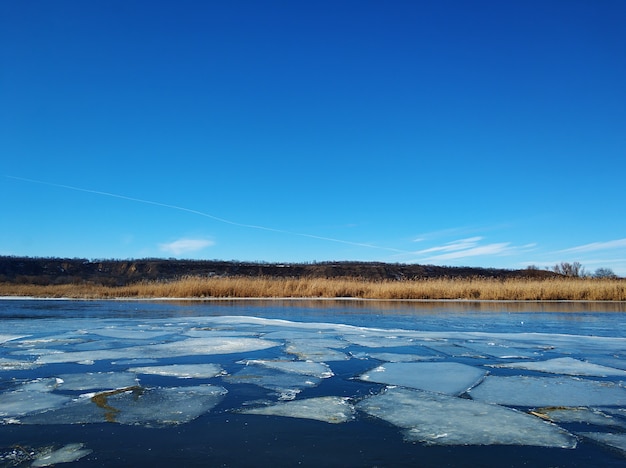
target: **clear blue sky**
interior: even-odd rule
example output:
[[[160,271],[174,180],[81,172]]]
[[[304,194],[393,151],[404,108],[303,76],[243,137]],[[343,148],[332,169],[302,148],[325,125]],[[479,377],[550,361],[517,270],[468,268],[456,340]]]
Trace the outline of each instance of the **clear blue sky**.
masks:
[[[120,258],[167,257],[282,262],[350,260],[514,268],[579,260],[590,272],[601,266],[626,276],[626,2],[622,0],[416,1],[11,1],[0,3],[0,255]]]

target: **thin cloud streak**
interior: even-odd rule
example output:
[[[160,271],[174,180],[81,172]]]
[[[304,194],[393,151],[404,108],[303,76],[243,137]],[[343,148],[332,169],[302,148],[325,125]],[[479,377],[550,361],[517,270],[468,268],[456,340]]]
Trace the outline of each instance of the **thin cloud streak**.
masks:
[[[593,252],[593,251],[615,249],[626,248],[626,238],[603,242],[596,242],[583,245],[558,251],[562,253]]]
[[[214,245],[213,241],[205,239],[188,239],[184,238],[168,243],[158,245],[161,251],[175,255],[178,255],[195,252],[199,251],[207,247]]]
[[[511,248],[509,242],[503,243],[495,243],[482,246],[478,246],[462,250],[451,252],[445,254],[437,255],[424,259],[427,262],[435,262],[469,257],[482,256],[499,255],[505,253],[509,253],[515,248]]]
[[[473,247],[477,246],[478,241],[482,240],[482,237],[473,237],[471,238],[463,239],[447,243],[441,246],[434,247],[421,250],[414,253],[418,254],[422,254],[441,251],[456,251],[469,249]]]
[[[263,226],[237,222],[196,210],[174,205],[107,192],[88,189],[67,185],[8,175],[4,175],[4,177],[16,180],[55,187],[114,198],[176,210],[212,219],[218,222],[244,228],[266,231],[301,237],[354,246],[403,253],[411,253],[408,251],[390,247],[381,246],[373,244],[350,241],[311,234],[296,232]]]

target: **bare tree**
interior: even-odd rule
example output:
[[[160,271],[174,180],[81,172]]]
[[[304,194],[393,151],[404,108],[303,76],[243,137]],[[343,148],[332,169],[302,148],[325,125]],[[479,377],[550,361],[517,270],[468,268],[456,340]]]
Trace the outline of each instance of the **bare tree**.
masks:
[[[567,262],[562,262],[555,265],[552,269],[555,273],[570,277],[580,277],[586,275],[585,269],[580,262],[575,262],[571,263]]]
[[[608,268],[597,268],[594,273],[592,277],[599,278],[617,278],[617,276],[613,271],[612,269]]]

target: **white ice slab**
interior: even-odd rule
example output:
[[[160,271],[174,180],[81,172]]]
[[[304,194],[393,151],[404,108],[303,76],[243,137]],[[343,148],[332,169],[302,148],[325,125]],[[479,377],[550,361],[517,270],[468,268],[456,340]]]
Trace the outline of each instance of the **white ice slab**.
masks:
[[[504,377],[496,376],[487,376],[481,384],[470,390],[471,397],[476,400],[512,406],[538,407],[545,406],[565,406],[569,407],[586,406],[626,406],[626,389],[609,382],[601,382],[571,377],[539,377],[517,376]]]
[[[44,467],[51,466],[62,463],[67,463],[76,461],[93,452],[91,451],[93,450],[85,448],[83,443],[74,443],[72,444],[68,444],[52,452],[39,455],[33,462],[31,466],[34,467]]]
[[[527,414],[503,407],[440,394],[401,388],[390,388],[382,394],[363,400],[357,404],[357,409],[395,425],[404,429],[405,438],[410,441],[417,441],[433,445],[524,445],[550,447],[571,448],[576,447],[576,439],[563,429]]]
[[[394,353],[376,352],[373,353],[362,352],[358,353],[354,353],[352,357],[359,359],[364,359],[371,358],[387,362],[412,362],[435,361],[443,359],[443,356],[429,355],[407,354]]]
[[[135,375],[124,372],[99,372],[95,373],[61,374],[57,376],[61,381],[59,386],[61,390],[74,390],[78,391],[91,390],[111,390],[135,386],[139,384]]]
[[[0,344],[19,339],[24,338],[25,338],[25,335],[14,335],[4,334],[0,334]]]
[[[453,395],[460,395],[481,381],[487,373],[480,369],[470,366],[453,362],[393,362],[385,364],[363,374],[358,378],[364,381],[407,387]]]
[[[295,342],[290,342],[286,345],[285,349],[287,353],[292,354],[303,360],[307,360],[319,362],[330,361],[339,361],[348,360],[349,356],[345,353],[329,347],[319,345],[317,340],[310,340],[308,341],[302,340]]]
[[[60,408],[20,418],[21,424],[88,424],[104,422],[155,427],[184,424],[211,410],[222,400],[227,391],[223,387],[210,385],[199,385],[186,387],[163,387],[143,389],[137,387],[115,394],[107,395],[107,392],[86,394],[81,398],[73,400]]]
[[[343,423],[354,419],[355,409],[348,401],[348,397],[326,396],[285,402],[263,407],[251,408],[238,411],[244,414],[266,415],[317,420],[329,423]]]
[[[17,370],[24,370],[33,368],[39,365],[35,363],[30,361],[17,360],[4,358],[0,358],[0,371]]]
[[[12,417],[21,416],[58,407],[70,401],[71,397],[51,393],[50,391],[39,391],[34,389],[32,390],[19,390],[7,392],[0,394],[0,417]]]
[[[109,328],[88,329],[89,334],[93,334],[105,337],[126,340],[148,340],[163,336],[171,333],[171,331],[150,331],[142,329],[138,327],[128,328],[109,327]]]
[[[328,378],[334,375],[328,364],[310,361],[271,360],[251,360],[241,361],[242,364],[249,365],[256,365],[285,372],[299,374],[321,378]]]
[[[473,350],[479,354],[495,357],[503,359],[535,358],[540,354],[536,351],[525,349],[521,349],[517,347],[502,343],[498,340],[477,341],[473,340],[469,340],[463,343],[463,347]]]
[[[175,364],[173,365],[140,367],[136,367],[128,369],[129,372],[140,374],[147,374],[165,376],[169,376],[186,379],[191,378],[212,378],[224,374],[222,367],[216,364]]]
[[[610,376],[617,376],[626,377],[626,371],[605,366],[599,365],[569,357],[563,357],[546,360],[547,361],[520,362],[491,365],[494,367],[529,370],[550,373],[570,375],[591,376],[605,377]]]
[[[398,336],[391,332],[384,334],[379,333],[375,334],[365,334],[361,335],[353,334],[348,334],[344,336],[344,339],[354,344],[365,347],[372,348],[394,347],[403,346],[415,346],[414,340],[410,338]]]
[[[245,367],[240,371],[232,375],[224,376],[224,380],[230,383],[243,384],[252,384],[276,392],[279,400],[293,400],[303,389],[315,387],[320,384],[322,378],[308,375],[278,371],[277,370],[255,365],[250,365]]]
[[[226,354],[262,350],[277,346],[275,342],[255,338],[225,337],[214,337],[212,338],[192,338],[171,342],[145,346],[138,346],[110,349],[70,352],[41,356],[37,359],[37,363],[45,364],[69,362],[86,362],[90,361],[126,359],[147,357],[154,358],[161,358],[198,355]]]

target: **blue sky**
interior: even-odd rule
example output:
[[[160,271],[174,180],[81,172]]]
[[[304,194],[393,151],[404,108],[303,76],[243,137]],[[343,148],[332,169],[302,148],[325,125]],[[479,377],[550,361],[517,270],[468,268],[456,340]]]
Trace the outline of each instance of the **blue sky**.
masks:
[[[120,258],[165,257],[282,262],[350,260],[514,268],[579,260],[590,272],[602,266],[626,277],[626,2],[619,0],[587,1],[284,1],[37,1],[0,3],[0,255]]]

